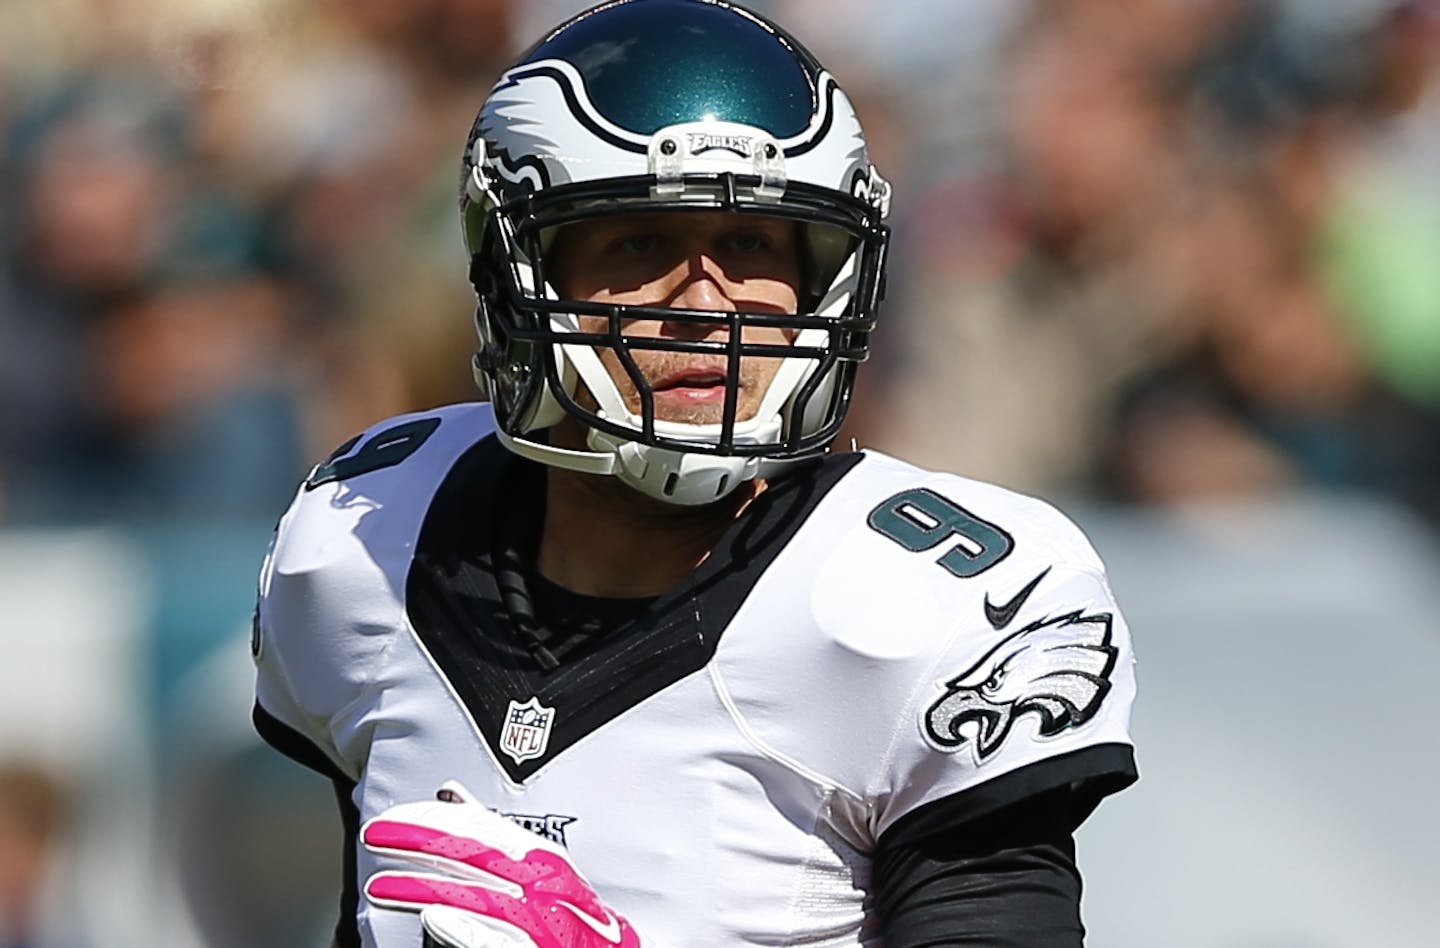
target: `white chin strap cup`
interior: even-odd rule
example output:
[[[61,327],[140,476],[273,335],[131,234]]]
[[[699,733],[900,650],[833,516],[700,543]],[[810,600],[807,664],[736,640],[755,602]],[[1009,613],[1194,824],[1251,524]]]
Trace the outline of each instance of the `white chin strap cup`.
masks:
[[[658,500],[683,506],[697,506],[720,500],[741,484],[756,477],[759,469],[759,459],[750,457],[723,457],[654,448],[618,438],[592,429],[587,439],[590,448],[618,460],[613,473],[624,483],[642,493]]]
[[[663,502],[684,506],[698,506],[720,500],[748,480],[777,475],[794,462],[752,457],[722,457],[654,448],[592,430],[587,438],[590,452],[559,448],[526,438],[514,438],[497,429],[496,435],[509,450],[528,459],[551,466],[583,473],[615,476],[638,492]]]

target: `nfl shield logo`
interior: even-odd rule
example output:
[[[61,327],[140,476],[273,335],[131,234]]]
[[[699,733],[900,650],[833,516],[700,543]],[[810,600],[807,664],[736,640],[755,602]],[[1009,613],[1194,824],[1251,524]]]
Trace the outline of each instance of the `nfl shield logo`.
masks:
[[[554,709],[541,705],[537,697],[532,697],[523,704],[512,699],[509,703],[500,740],[500,749],[518,764],[526,760],[543,756],[546,750],[554,717]]]

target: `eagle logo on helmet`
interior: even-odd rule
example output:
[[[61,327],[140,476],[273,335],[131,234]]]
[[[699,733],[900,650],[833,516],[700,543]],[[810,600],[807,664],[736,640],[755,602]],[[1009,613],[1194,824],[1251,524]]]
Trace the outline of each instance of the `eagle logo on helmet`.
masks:
[[[1038,719],[1038,736],[1050,737],[1093,719],[1109,690],[1117,650],[1111,643],[1112,613],[1082,615],[1079,611],[1033,623],[1005,638],[964,673],[945,682],[945,694],[927,709],[923,723],[924,734],[936,748],[949,752],[971,745],[977,763],[982,763],[999,749],[1020,717],[1031,714]]]

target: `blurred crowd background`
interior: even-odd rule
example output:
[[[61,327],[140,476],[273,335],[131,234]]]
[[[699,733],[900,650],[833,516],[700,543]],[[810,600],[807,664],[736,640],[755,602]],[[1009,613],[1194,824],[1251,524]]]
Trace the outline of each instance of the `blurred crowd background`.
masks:
[[[334,856],[325,790],[252,743],[244,628],[267,533],[308,467],[365,426],[388,415],[470,398],[471,302],[454,208],[459,152],[475,110],[498,73],[543,30],[587,4],[573,0],[0,0],[0,583],[11,601],[0,634],[0,948],[323,945]],[[1091,509],[1149,516],[1318,495],[1370,497],[1426,536],[1440,521],[1440,1],[1416,0],[752,0],[805,41],[853,96],[896,197],[890,295],[847,437],[867,446]]]

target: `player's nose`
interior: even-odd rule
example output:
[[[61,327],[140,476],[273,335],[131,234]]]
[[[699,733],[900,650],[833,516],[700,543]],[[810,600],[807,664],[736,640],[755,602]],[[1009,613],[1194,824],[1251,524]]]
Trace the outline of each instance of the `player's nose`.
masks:
[[[738,310],[733,289],[718,263],[704,250],[696,250],[686,256],[673,273],[674,281],[667,304],[670,308],[726,313]],[[666,320],[662,333],[671,338],[694,339],[721,338],[728,334],[728,327],[722,323],[702,323],[687,319]]]
[[[733,288],[720,265],[707,252],[696,252],[689,255],[672,305],[692,309],[732,312],[736,310]]]
[[[713,310],[719,313],[733,313],[736,306],[723,282],[710,273],[693,271],[680,285],[680,289],[675,296],[674,304],[687,310]]]

